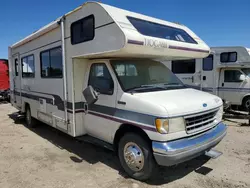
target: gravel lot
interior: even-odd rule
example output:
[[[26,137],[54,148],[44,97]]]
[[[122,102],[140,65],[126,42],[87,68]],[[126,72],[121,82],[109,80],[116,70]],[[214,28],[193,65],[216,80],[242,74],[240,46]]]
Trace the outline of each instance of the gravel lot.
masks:
[[[16,110],[9,104],[0,104],[0,188],[14,188],[18,187],[31,188],[37,188],[41,187],[52,188],[72,188],[111,187],[128,188],[159,187],[194,188],[199,187],[203,188],[214,187],[250,187],[250,127],[244,126],[240,126],[236,123],[228,122],[228,133],[224,140],[217,146],[217,150],[222,151],[223,155],[217,159],[213,160],[203,156],[183,164],[169,168],[161,168],[152,180],[145,183],[139,182],[129,178],[123,171],[116,156],[108,150],[85,143],[81,143],[70,137],[48,126],[42,124],[38,127],[34,129],[29,129],[24,126],[23,122],[17,119],[15,114]]]

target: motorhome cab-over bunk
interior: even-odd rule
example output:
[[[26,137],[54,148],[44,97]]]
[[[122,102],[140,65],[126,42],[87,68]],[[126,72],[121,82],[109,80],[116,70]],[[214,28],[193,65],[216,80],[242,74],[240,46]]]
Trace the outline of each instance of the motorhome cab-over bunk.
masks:
[[[243,108],[247,110],[250,106],[250,82],[249,78],[250,74],[250,49],[243,47],[232,46],[230,47],[211,47],[211,53],[208,57],[201,59],[182,60],[176,61],[168,61],[163,63],[169,68],[187,85],[191,87],[212,93],[218,96],[231,104],[236,105],[242,105]]]
[[[89,2],[68,13],[20,41],[9,47],[9,61],[11,69],[11,103],[18,109],[26,115],[27,125],[33,126],[36,120],[44,122],[74,137],[93,139],[113,148],[118,155],[122,166],[127,173],[135,179],[144,180],[150,177],[157,163],[161,165],[169,166],[180,163],[210,151],[226,134],[225,125],[221,122],[222,112],[222,103],[221,99],[213,95],[185,87],[169,69],[159,61],[192,58],[205,58],[210,52],[210,48],[187,27],[106,5],[101,3]]]

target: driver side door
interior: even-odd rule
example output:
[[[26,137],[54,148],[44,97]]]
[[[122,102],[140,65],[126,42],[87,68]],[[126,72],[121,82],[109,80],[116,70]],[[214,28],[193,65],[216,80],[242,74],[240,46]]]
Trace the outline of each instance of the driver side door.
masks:
[[[223,69],[221,72],[220,80],[219,95],[222,98],[226,101],[232,102],[232,104],[236,104],[240,105],[241,104],[241,100],[243,97],[247,92],[248,91],[244,89],[247,87],[247,82],[240,80],[240,75],[245,74],[240,71],[241,70],[233,69]]]
[[[114,115],[116,104],[117,87],[117,83],[114,75],[112,75],[111,67],[109,67],[109,64],[105,62],[95,62],[90,65],[89,70],[89,74],[87,82],[87,85],[91,85],[95,91],[99,92],[98,99],[95,103],[88,106],[88,113],[84,114],[84,119],[85,123],[84,123],[87,133],[92,136],[98,138],[107,142],[111,142],[111,132],[114,121],[112,121],[112,116]]]

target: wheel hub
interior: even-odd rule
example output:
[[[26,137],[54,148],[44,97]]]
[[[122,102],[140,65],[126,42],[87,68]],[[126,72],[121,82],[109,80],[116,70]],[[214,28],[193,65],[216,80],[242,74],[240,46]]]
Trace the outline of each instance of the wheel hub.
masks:
[[[138,145],[132,142],[130,142],[126,144],[124,148],[124,157],[125,161],[130,169],[137,172],[138,171],[139,171],[143,168],[144,164],[144,156],[142,151]]]

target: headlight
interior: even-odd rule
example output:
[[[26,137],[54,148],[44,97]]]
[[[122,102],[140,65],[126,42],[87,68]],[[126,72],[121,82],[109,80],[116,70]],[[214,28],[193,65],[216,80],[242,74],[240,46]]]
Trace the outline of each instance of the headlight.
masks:
[[[169,133],[179,132],[180,131],[184,131],[185,129],[185,121],[183,117],[179,117],[177,118],[173,118],[169,119]]]
[[[172,133],[182,131],[186,130],[185,129],[185,123],[184,118],[180,117],[178,118],[162,119],[156,119],[155,122],[156,128],[159,133],[163,134]]]

